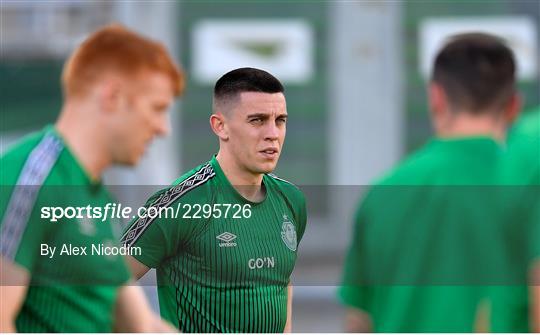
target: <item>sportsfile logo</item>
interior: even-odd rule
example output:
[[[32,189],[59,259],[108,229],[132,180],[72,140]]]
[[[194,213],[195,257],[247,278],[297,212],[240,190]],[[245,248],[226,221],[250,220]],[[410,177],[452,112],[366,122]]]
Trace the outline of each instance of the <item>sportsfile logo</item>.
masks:
[[[225,232],[215,237],[219,240],[223,242],[218,244],[221,247],[233,247],[237,246],[237,243],[235,242],[231,242],[234,241],[237,237],[237,236],[233,234],[228,232]]]

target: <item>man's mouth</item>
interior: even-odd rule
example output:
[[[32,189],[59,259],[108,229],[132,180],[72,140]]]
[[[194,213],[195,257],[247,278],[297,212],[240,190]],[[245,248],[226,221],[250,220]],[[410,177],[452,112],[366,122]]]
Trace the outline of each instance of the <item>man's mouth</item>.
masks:
[[[265,149],[260,151],[261,154],[267,158],[271,158],[272,159],[277,157],[278,153],[279,152],[277,148],[267,148]]]

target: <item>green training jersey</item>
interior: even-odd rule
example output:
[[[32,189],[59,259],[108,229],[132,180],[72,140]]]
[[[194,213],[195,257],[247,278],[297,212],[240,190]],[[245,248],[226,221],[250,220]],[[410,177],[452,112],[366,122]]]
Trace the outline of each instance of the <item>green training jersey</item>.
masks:
[[[150,208],[174,209],[174,217],[141,217],[135,220],[124,233],[122,241],[126,246],[142,247],[142,254],[133,256],[146,266],[157,269],[158,291],[161,315],[184,332],[282,332],[286,323],[287,311],[287,287],[296,261],[298,244],[303,235],[306,223],[306,213],[304,195],[295,186],[272,175],[264,175],[263,182],[266,192],[265,199],[258,203],[247,201],[229,182],[215,159],[189,172],[176,181],[172,186],[157,193],[146,204],[150,215]]]
[[[511,234],[506,234],[507,239],[506,243],[511,246],[509,250],[520,250],[519,254],[513,251],[512,265],[516,268],[512,271],[520,271],[526,274],[532,263],[540,260],[540,108],[525,114],[514,126],[509,133],[507,146],[501,166],[501,182],[507,190],[507,203],[514,203],[516,208],[508,219],[522,229],[513,229]],[[497,332],[517,333],[531,331],[530,311],[529,290],[527,286],[509,285],[495,288],[490,331]]]
[[[525,114],[512,128],[508,135],[508,140],[503,167],[503,183],[507,184],[522,185],[526,184],[533,185],[540,185],[540,176],[537,174],[540,169],[540,107],[536,110]]]
[[[88,206],[103,207],[113,200],[102,184],[91,181],[59,135],[51,126],[46,129],[23,139],[10,149],[0,159],[1,177],[0,220],[1,256],[26,269],[30,275],[30,281],[24,302],[16,320],[16,327],[18,332],[112,332],[114,305],[118,287],[127,282],[130,276],[123,257],[119,255],[96,255],[94,248],[119,246],[110,221],[103,222],[88,218],[58,218],[52,220],[51,207]],[[14,286],[22,283],[7,283]]]
[[[481,304],[487,297],[488,291],[483,285],[512,280],[503,272],[507,263],[502,245],[498,192],[496,187],[497,165],[502,151],[495,141],[486,137],[435,139],[407,159],[369,190],[357,212],[352,243],[345,263],[343,285],[338,292],[343,304],[366,311],[372,317],[373,331],[380,332],[473,332]]]

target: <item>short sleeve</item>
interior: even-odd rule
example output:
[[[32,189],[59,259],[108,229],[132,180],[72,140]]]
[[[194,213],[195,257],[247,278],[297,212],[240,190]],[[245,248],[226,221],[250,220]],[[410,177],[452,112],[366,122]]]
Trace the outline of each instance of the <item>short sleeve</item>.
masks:
[[[163,259],[170,255],[174,248],[173,241],[168,238],[167,227],[171,225],[166,222],[170,220],[161,219],[147,220],[140,218],[135,218],[125,233],[121,240],[122,244],[128,247],[133,247],[140,248],[141,252],[131,255],[137,260],[148,267],[155,268],[161,263]]]
[[[182,219],[182,205],[189,203],[189,197],[184,197],[176,199],[170,195],[172,188],[168,188],[160,191],[152,196],[146,203],[141,211],[137,210],[141,215],[134,218],[124,231],[121,240],[122,244],[129,247],[139,247],[141,252],[137,254],[133,254],[133,257],[145,265],[151,268],[156,268],[166,259],[176,254],[179,249],[186,239],[189,234],[191,220],[186,220]]]

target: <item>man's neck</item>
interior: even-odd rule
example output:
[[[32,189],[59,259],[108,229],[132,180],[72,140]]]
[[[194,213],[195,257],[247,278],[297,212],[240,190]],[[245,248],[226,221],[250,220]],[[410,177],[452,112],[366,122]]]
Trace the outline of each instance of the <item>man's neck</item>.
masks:
[[[246,199],[253,202],[259,202],[263,200],[265,196],[265,190],[262,184],[263,174],[253,174],[239,167],[234,159],[225,151],[220,150],[216,158],[226,177],[234,188]]]
[[[506,134],[504,125],[502,125],[500,120],[488,117],[480,117],[462,113],[460,113],[453,116],[444,126],[437,130],[437,136],[443,138],[467,137],[478,136],[483,136],[490,137],[500,142],[504,142]]]
[[[103,135],[95,121],[89,116],[96,111],[84,110],[85,106],[78,106],[66,104],[63,108],[59,118],[56,123],[55,128],[67,144],[72,153],[92,180],[100,180],[103,172],[110,165],[110,161],[107,157],[106,151],[103,148]]]

